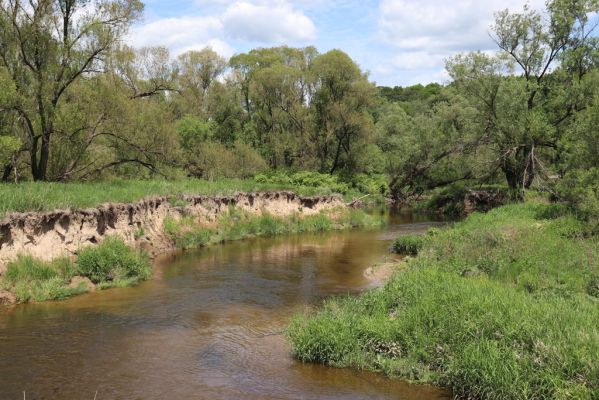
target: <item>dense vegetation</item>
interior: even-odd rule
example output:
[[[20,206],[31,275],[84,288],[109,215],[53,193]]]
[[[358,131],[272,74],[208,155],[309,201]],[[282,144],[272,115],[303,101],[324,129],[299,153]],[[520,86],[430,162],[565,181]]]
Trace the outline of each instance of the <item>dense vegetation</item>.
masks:
[[[486,214],[476,214],[446,230],[434,230],[420,238],[402,238],[395,244],[398,250],[413,253],[419,249],[418,256],[408,260],[385,287],[369,292],[358,298],[349,297],[329,300],[318,313],[298,316],[288,330],[297,357],[302,360],[335,366],[373,369],[390,375],[448,386],[458,398],[513,399],[581,398],[588,399],[599,397],[599,307],[599,237],[588,235],[588,226],[563,208],[558,209],[550,205],[528,203],[506,206]]]
[[[151,268],[148,257],[128,247],[120,238],[108,237],[98,247],[82,249],[76,263],[67,258],[60,258],[47,263],[29,256],[20,256],[16,261],[9,263],[0,283],[4,289],[13,292],[18,302],[56,300],[87,292],[89,288],[85,281],[73,279],[77,277],[85,277],[99,289],[128,286],[147,279],[151,276]]]
[[[278,217],[267,214],[259,215],[254,215],[232,207],[228,211],[219,217],[216,223],[202,226],[194,217],[185,217],[181,219],[167,218],[164,223],[164,231],[179,249],[196,248],[212,244],[238,240],[250,237],[263,236],[273,236],[294,233],[310,233],[349,228],[379,226],[383,224],[383,219],[368,214],[360,210],[342,209],[310,215],[295,214],[288,217]]]
[[[38,0],[25,7],[20,2],[0,1],[0,174],[4,181],[72,181],[123,178],[248,178],[273,170],[280,176],[310,171],[333,176],[351,187],[404,199],[456,182],[471,188],[481,184],[507,185],[518,197],[524,189],[534,186],[574,202],[597,195],[599,90],[598,43],[589,16],[599,8],[595,1],[551,0],[543,13],[526,8],[520,13],[498,12],[491,32],[499,50],[496,54],[475,53],[454,56],[446,64],[452,82],[405,88],[377,88],[344,52],[335,49],[321,55],[315,48],[259,48],[226,60],[209,48],[172,57],[165,48],[131,49],[121,42],[130,25],[141,17],[144,6],[137,0],[91,2]],[[592,192],[581,193],[580,180],[591,181]]]
[[[43,182],[25,182],[17,184],[0,184],[0,220],[10,212],[47,211],[57,209],[94,207],[102,203],[110,202],[133,203],[145,197],[158,196],[167,196],[174,198],[184,195],[229,195],[241,192],[249,192],[283,190],[293,190],[296,194],[305,196],[328,195],[336,193],[344,195],[348,200],[359,195],[359,191],[339,182],[335,177],[302,172],[303,180],[293,179],[286,175],[281,180],[276,176],[259,175],[252,179],[243,180],[237,179],[220,179],[216,181],[210,181],[195,179],[165,180],[112,180],[108,182]]]

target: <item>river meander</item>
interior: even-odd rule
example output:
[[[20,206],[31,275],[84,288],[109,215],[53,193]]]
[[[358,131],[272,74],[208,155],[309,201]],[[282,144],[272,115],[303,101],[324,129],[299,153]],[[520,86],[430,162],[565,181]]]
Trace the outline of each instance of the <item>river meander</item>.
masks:
[[[158,260],[154,279],[134,288],[112,290],[84,295],[64,301],[0,308],[0,399],[35,399],[224,399],[389,399],[424,400],[445,398],[446,394],[434,388],[408,384],[373,374],[302,364],[293,360],[283,332],[291,316],[331,295],[355,294],[376,284],[364,277],[364,270],[371,265],[388,260],[390,240],[400,231],[426,229],[425,219],[403,214],[391,218],[391,223],[383,229],[334,232],[316,235],[299,235],[266,239],[260,238],[171,255]]]

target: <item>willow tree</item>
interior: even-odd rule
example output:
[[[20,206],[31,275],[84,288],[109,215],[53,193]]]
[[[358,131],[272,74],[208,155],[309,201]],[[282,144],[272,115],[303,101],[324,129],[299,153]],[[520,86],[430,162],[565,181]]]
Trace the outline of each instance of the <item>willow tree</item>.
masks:
[[[269,162],[273,168],[310,165],[312,158],[310,152],[312,145],[310,141],[311,125],[311,105],[314,94],[314,83],[311,68],[318,54],[314,47],[296,48],[282,46],[252,50],[248,53],[236,55],[230,61],[233,72],[233,80],[243,100],[245,114],[244,135],[247,141],[253,144]]]
[[[227,65],[227,61],[208,46],[200,51],[189,51],[179,56],[177,62],[178,69],[179,91],[183,97],[184,113],[189,114],[205,114],[207,110],[207,100],[208,91],[224,72]]]
[[[455,85],[479,109],[480,143],[493,149],[497,166],[504,174],[509,186],[514,189],[528,188],[545,167],[543,161],[558,156],[560,141],[579,111],[583,110],[589,103],[590,98],[581,91],[581,84],[591,65],[588,60],[597,44],[593,36],[595,25],[590,18],[591,13],[599,11],[599,3],[595,0],[552,0],[547,2],[547,9],[544,13],[525,7],[522,13],[503,11],[496,14],[493,36],[500,51],[497,55],[473,53],[452,58],[447,66]]]
[[[317,148],[317,152],[321,171],[333,174],[341,170],[349,173],[356,172],[358,156],[373,139],[374,129],[372,119],[368,112],[368,108],[373,104],[375,91],[374,85],[368,81],[367,77],[347,54],[339,50],[332,50],[316,58],[312,68],[316,90],[314,97],[315,130],[313,138]]]
[[[97,73],[103,69],[103,56],[111,50],[125,34],[131,23],[141,15],[143,4],[138,0],[30,0],[26,2],[18,0],[0,0],[0,66],[6,68],[14,85],[17,99],[11,109],[17,116],[24,145],[29,157],[31,173],[34,180],[46,180],[48,176],[48,163],[50,159],[57,112],[66,93],[73,84],[87,75]]]

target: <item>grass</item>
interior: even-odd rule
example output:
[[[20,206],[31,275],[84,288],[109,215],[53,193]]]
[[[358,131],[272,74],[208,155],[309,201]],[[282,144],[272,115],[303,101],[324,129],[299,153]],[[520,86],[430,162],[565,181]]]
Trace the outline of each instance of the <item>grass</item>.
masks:
[[[261,236],[274,236],[284,234],[319,232],[356,227],[379,226],[383,223],[382,219],[368,214],[360,210],[338,210],[305,216],[298,214],[294,214],[288,217],[276,217],[268,214],[258,215],[253,215],[233,207],[221,216],[213,226],[202,226],[192,217],[185,217],[178,220],[171,217],[164,219],[164,230],[178,248],[187,249],[194,248],[252,237]]]
[[[82,288],[70,288],[68,285],[71,279],[75,274],[76,270],[74,264],[67,258],[61,258],[49,263],[38,260],[30,256],[21,256],[14,262],[9,264],[3,278],[2,284],[5,289],[12,289],[18,301],[22,302],[33,301],[40,302],[48,300],[66,298],[82,292]]]
[[[151,269],[149,259],[145,254],[139,253],[127,246],[122,239],[114,237],[107,237],[99,246],[83,249],[79,254],[77,261],[78,272],[81,276],[89,278],[95,284],[107,284],[107,282],[114,283],[118,286],[118,281],[125,281],[129,284],[135,283],[139,281],[147,280],[151,275]]]
[[[311,187],[280,183],[260,183],[252,179],[245,180],[225,179],[214,181],[188,179],[171,181],[163,180],[116,180],[107,182],[68,183],[28,182],[16,184],[0,183],[0,220],[11,212],[46,211],[69,208],[86,208],[93,207],[106,202],[129,203],[138,201],[145,197],[152,196],[170,196],[175,197],[183,194],[192,195],[229,195],[238,192],[248,192],[282,190],[292,190],[297,194],[306,196],[331,194],[335,192],[329,186]],[[347,192],[347,198],[358,194]]]
[[[502,207],[487,214],[476,214],[450,228],[426,237],[416,257],[407,262],[385,287],[371,291],[357,298],[347,297],[328,300],[318,311],[296,316],[287,331],[296,356],[300,360],[340,367],[352,367],[379,371],[392,376],[449,387],[457,398],[514,399],[598,399],[599,392],[599,238],[585,234],[584,224],[551,206],[530,203]]]
[[[421,249],[424,245],[426,239],[420,235],[405,235],[397,238],[394,242],[392,246],[393,251],[398,254],[416,256]]]
[[[98,247],[82,249],[76,264],[67,258],[60,258],[48,263],[29,256],[20,256],[16,261],[9,263],[2,281],[3,288],[13,292],[18,302],[22,303],[31,301],[38,302],[63,299],[86,292],[87,288],[84,282],[74,287],[70,286],[71,280],[77,276],[88,278],[100,289],[129,286],[149,278],[151,274],[151,268],[148,258],[130,248],[119,238],[107,237]]]

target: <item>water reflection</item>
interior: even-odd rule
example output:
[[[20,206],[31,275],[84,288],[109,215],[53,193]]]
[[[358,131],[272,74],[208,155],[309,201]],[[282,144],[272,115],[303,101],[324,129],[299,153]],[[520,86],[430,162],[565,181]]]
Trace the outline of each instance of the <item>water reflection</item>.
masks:
[[[257,239],[171,256],[158,262],[156,279],[134,288],[90,294],[62,302],[23,306],[0,311],[0,399],[21,399],[25,390],[29,399],[93,399],[97,390],[99,399],[390,399],[441,399],[444,394],[434,389],[389,380],[376,375],[301,364],[293,360],[282,332],[292,315],[330,295],[359,292],[371,284],[363,275],[364,269],[385,257],[390,239],[403,230],[426,229],[426,224],[408,225],[419,221],[406,215],[392,217],[396,223],[384,230],[341,232],[319,235],[303,235],[272,239]]]

